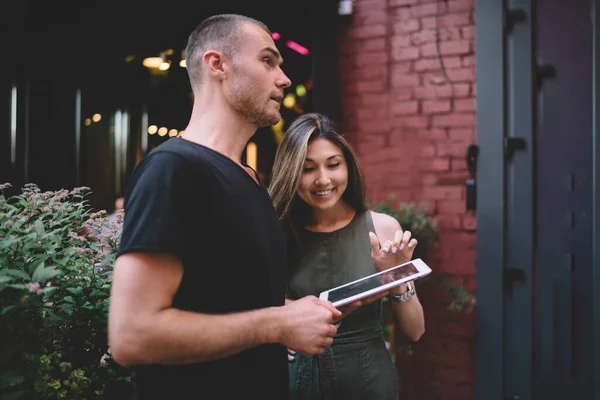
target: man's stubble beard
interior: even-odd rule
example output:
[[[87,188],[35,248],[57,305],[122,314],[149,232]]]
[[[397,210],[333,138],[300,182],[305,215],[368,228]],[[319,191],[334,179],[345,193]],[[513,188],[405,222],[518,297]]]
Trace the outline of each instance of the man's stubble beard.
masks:
[[[231,105],[237,114],[258,128],[267,127],[272,126],[279,122],[280,116],[270,115],[266,109],[266,105],[262,107],[258,106],[256,100],[258,96],[259,92],[250,81],[246,75],[237,79],[232,83],[230,93]]]

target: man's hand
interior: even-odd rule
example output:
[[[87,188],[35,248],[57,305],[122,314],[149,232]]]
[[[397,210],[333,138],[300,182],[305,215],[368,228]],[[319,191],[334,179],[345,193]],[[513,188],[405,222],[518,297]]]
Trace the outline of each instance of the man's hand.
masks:
[[[341,317],[342,313],[334,307],[330,302],[318,299],[314,296],[308,296],[292,302],[282,307],[283,314],[282,315],[281,338],[280,342],[290,349],[305,354],[320,354],[324,352],[325,348],[333,343],[333,338],[337,332],[337,328],[333,322]]]

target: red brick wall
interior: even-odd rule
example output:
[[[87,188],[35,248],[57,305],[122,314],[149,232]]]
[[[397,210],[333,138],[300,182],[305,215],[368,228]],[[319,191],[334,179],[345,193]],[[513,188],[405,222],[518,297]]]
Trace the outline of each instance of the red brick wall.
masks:
[[[446,276],[474,293],[475,253],[475,215],[465,210],[465,180],[469,177],[465,159],[467,145],[475,143],[475,75],[474,0],[355,0],[352,18],[342,24],[340,35],[340,66],[342,85],[343,127],[360,156],[367,179],[369,199],[383,200],[393,193],[399,201],[424,203],[435,217],[440,231],[440,248],[427,258],[436,273]],[[402,399],[449,400],[467,400],[473,398],[473,313],[452,312],[447,309],[449,300],[431,284],[422,284],[419,294],[425,309],[427,333],[415,346],[413,355],[399,354],[397,364],[404,381]]]

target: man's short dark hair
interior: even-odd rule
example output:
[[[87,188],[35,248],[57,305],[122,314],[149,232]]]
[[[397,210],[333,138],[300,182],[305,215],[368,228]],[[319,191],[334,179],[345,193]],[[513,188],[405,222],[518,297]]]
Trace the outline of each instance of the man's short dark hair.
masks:
[[[211,49],[219,51],[232,58],[237,50],[242,34],[242,27],[244,23],[249,23],[257,25],[271,35],[270,29],[263,23],[250,17],[234,14],[221,14],[219,15],[211,16],[200,23],[189,36],[186,48],[186,65],[192,88],[196,88],[203,81],[203,73],[202,58],[205,52]]]

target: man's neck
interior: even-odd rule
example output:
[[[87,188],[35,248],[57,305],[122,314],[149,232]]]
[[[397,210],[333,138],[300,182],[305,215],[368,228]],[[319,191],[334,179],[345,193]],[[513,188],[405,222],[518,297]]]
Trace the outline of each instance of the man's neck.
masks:
[[[228,106],[214,104],[208,104],[205,102],[195,102],[189,123],[182,135],[183,138],[210,148],[228,157],[237,163],[241,162],[241,155],[248,141],[254,134],[257,128],[243,119]]]

